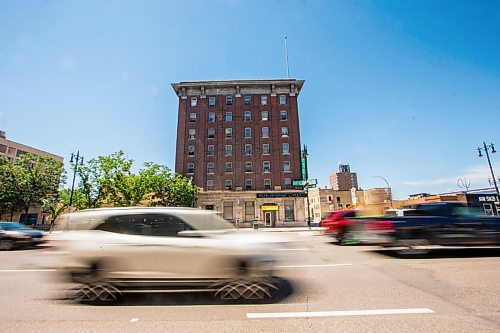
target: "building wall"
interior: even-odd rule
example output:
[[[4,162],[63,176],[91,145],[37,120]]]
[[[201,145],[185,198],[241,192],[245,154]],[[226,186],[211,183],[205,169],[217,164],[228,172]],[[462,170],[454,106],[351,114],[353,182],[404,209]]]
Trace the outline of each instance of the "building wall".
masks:
[[[0,156],[6,156],[10,161],[19,159],[19,156],[26,153],[29,153],[37,155],[43,155],[51,157],[55,160],[63,162],[63,157],[50,153],[13,141],[7,139],[2,136],[0,138]]]
[[[364,200],[363,191],[355,191],[356,197],[356,203],[353,202],[353,196],[351,191],[338,191],[331,189],[323,189],[317,188],[309,190],[309,209],[311,218],[315,221],[319,221],[326,216],[328,212],[349,209],[354,209],[363,204]],[[307,207],[306,209],[306,216],[307,214]]]
[[[264,179],[271,179],[271,190],[285,189],[285,179],[294,180],[301,179],[300,156],[301,152],[297,98],[304,81],[285,79],[283,80],[247,80],[188,82],[174,83],[173,87],[179,98],[176,161],[176,172],[192,179],[196,185],[207,190],[207,180],[213,180],[213,190],[218,191],[226,190],[226,180],[232,180],[232,190],[239,189],[245,191],[245,179],[253,181],[250,190],[264,190]],[[269,138],[262,138],[262,127],[269,127]],[[282,154],[282,143],[289,143],[289,154]],[[213,156],[207,156],[208,145],[214,145],[215,152]],[[225,172],[225,162],[232,162],[233,172]],[[252,155],[245,154],[245,144],[252,144]],[[232,145],[233,155],[228,157],[225,150],[226,145]],[[270,120],[261,120],[261,111],[268,111]],[[262,149],[264,143],[270,145],[270,153],[265,155]],[[252,172],[245,172],[245,162],[252,162]],[[214,163],[214,173],[207,173],[207,163]],[[225,133],[226,128],[232,128],[232,138],[226,138]],[[284,161],[290,162],[290,171],[282,170]],[[288,136],[281,136],[281,127],[288,127]],[[208,129],[215,129],[215,138],[208,138]],[[270,172],[263,171],[264,162],[270,162]],[[215,122],[209,122],[209,112],[215,112]],[[247,127],[251,128],[251,138],[245,138],[245,131]],[[189,138],[189,129],[193,129],[197,132],[195,138]],[[244,115],[245,111],[251,112],[251,121],[246,121]],[[232,96],[233,105],[226,105],[226,96]],[[281,111],[287,111],[287,120],[280,120]],[[195,146],[195,155],[190,156],[188,146]],[[251,96],[251,105],[245,105],[245,96]],[[188,163],[194,163],[194,172],[188,172]],[[280,96],[286,96],[286,104],[280,105]],[[190,121],[190,113],[196,113],[196,121]],[[227,112],[232,113],[232,121],[226,121]],[[261,96],[267,97],[267,105],[262,105]],[[215,106],[208,105],[211,97],[215,98]],[[196,105],[191,104],[192,98],[196,98]]]
[[[228,220],[242,227],[251,227],[253,219],[259,222],[265,225],[265,212],[262,207],[278,206],[275,214],[276,218],[274,225],[268,225],[268,227],[293,226],[305,226],[306,224],[303,191],[291,191],[282,192],[274,191],[270,192],[248,191],[205,191],[201,192],[196,195],[196,207],[203,209],[211,209],[217,212]],[[285,208],[285,203],[293,202],[293,219],[286,219]],[[258,194],[265,194],[294,195],[297,197],[263,198],[257,198]],[[224,215],[224,207],[228,202],[232,208],[232,219]],[[255,208],[250,212],[244,208],[247,206],[250,207],[249,202]]]
[[[338,173],[332,174],[330,177],[330,184],[331,188],[337,191],[346,191],[352,189],[350,188],[354,188],[358,189],[358,184],[357,175],[356,173],[346,172],[340,172]]]

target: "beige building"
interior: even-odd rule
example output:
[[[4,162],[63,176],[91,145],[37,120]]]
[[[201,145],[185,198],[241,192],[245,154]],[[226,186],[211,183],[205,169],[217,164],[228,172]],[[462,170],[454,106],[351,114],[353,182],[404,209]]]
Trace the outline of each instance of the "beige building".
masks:
[[[302,226],[305,224],[305,208],[304,191],[298,190],[290,190],[286,191],[202,191],[196,195],[196,207],[216,211],[227,220],[232,222],[242,227],[250,227],[254,219],[267,227]]]
[[[337,191],[333,189],[321,188],[309,189],[309,208],[311,219],[317,222],[324,218],[328,212],[349,209],[355,209],[364,202],[364,195],[362,190],[348,191]],[[307,214],[307,207],[306,209],[306,216]]]
[[[330,176],[330,186],[333,190],[340,191],[348,191],[353,188],[358,189],[357,174],[350,171],[350,164],[339,164],[339,172],[335,173]]]
[[[37,155],[43,155],[51,157],[55,160],[63,162],[63,157],[38,149],[31,147],[25,145],[14,141],[8,140],[4,131],[0,131],[0,156],[6,156],[10,161],[17,160],[23,154],[29,153]]]
[[[18,160],[20,156],[27,153],[38,155],[43,155],[48,156],[57,161],[63,162],[63,157],[38,149],[13,141],[7,139],[5,131],[0,131],[0,156],[5,156],[10,161]],[[32,225],[40,225],[45,223],[45,215],[41,212],[40,207],[31,207],[27,214],[17,212],[12,216],[12,221],[17,221]],[[3,219],[10,219],[10,215],[6,217],[4,214]]]

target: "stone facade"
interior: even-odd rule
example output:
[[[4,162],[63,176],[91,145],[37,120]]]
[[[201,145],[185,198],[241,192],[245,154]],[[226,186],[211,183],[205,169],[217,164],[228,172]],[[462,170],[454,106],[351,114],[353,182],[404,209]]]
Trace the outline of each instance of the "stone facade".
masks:
[[[354,197],[352,191],[338,191],[331,189],[323,188],[309,189],[309,207],[311,219],[317,222],[324,218],[328,212],[340,210],[351,209],[357,208],[364,203],[364,192],[360,190],[354,191]]]

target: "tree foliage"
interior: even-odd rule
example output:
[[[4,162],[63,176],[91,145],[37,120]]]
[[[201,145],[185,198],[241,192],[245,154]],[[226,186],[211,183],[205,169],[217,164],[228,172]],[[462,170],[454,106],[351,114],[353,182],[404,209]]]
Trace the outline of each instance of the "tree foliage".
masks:
[[[10,211],[11,217],[15,211],[24,211],[26,214],[31,206],[42,205],[47,194],[58,193],[59,184],[65,180],[65,174],[62,162],[57,161],[48,156],[28,154],[22,154],[17,161],[10,162],[3,159],[0,163],[0,195],[1,209],[4,213],[6,210]]]

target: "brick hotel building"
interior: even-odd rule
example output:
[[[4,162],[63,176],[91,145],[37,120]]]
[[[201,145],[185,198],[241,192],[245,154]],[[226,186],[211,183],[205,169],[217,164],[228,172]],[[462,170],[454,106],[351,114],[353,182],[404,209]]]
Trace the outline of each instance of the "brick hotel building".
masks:
[[[203,189],[197,197],[197,207],[218,210],[226,219],[241,223],[248,223],[255,219],[261,221],[268,226],[304,224],[304,194],[302,189],[292,187],[292,181],[302,179],[301,166],[301,149],[297,98],[304,83],[304,80],[286,79],[273,80],[242,80],[187,82],[173,83],[173,88],[179,98],[176,161],[176,172],[193,179],[194,183]]]

